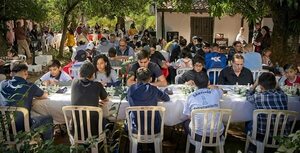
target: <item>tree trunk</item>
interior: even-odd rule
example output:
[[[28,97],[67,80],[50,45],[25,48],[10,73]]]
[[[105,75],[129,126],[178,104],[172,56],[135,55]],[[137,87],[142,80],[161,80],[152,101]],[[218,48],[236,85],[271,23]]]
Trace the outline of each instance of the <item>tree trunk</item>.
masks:
[[[249,22],[248,23],[248,28],[249,32],[248,39],[248,43],[252,43],[254,29],[254,25],[253,21]]]
[[[2,36],[6,36],[1,32],[3,31],[0,31],[0,56],[6,56],[6,52],[7,46],[6,42],[5,37]]]
[[[125,29],[125,16],[120,16],[118,17],[117,18],[117,23],[121,24],[120,25],[120,28],[124,31],[122,32],[126,32]],[[124,34],[125,36],[125,33]]]
[[[63,21],[63,27],[62,36],[60,44],[58,57],[60,58],[63,57],[64,46],[66,39],[67,28],[68,24],[68,20],[69,16],[76,6],[77,5],[79,4],[80,0],[75,0],[77,1],[69,2],[68,0],[68,4],[69,4],[66,11],[65,10]]]
[[[0,56],[6,56],[7,43],[6,42],[6,30],[4,29],[6,26],[6,21],[4,20],[0,20]]]
[[[274,25],[272,35],[272,39],[271,43],[272,49],[271,47],[274,56],[272,56],[273,63],[277,62],[281,65],[286,64],[286,61],[290,59],[290,56],[288,46],[288,39],[289,37],[287,25],[288,25],[288,16],[287,12],[288,8],[286,2],[283,2],[280,6],[280,4],[274,1],[270,1],[269,4],[271,10],[272,18]]]
[[[69,14],[65,13],[67,14],[64,14],[63,23],[63,28],[62,35],[60,43],[59,52],[58,57],[61,58],[63,57],[64,46],[66,39],[67,28],[68,24],[68,20]]]

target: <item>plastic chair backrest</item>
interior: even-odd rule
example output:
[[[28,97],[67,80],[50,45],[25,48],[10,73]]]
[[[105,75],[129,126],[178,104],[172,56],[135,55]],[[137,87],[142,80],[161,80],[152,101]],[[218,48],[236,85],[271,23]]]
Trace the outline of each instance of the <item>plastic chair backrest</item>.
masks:
[[[114,69],[116,72],[117,76],[119,76],[121,71],[122,67],[113,66],[112,69]]]
[[[24,61],[25,63],[27,58],[25,55],[19,54],[18,56],[20,60]]]
[[[208,77],[210,78],[210,74],[213,73],[213,80],[212,84],[214,85],[217,84],[217,80],[219,75],[220,75],[220,70],[221,72],[222,68],[210,68],[212,69],[208,69],[207,72]]]
[[[154,142],[155,138],[154,126],[155,122],[155,113],[158,112],[159,112],[161,119],[160,125],[161,124],[159,136],[162,140],[163,136],[164,120],[165,112],[165,108],[161,106],[136,106],[134,107],[127,107],[126,110],[126,117],[128,124],[128,129],[129,137],[133,137],[137,138],[137,141],[141,143],[149,143]],[[132,133],[132,128],[133,130],[132,123],[132,115],[129,115],[132,113],[136,113],[136,117],[137,121],[136,125],[137,129],[137,134]],[[151,129],[148,129],[148,125],[150,117],[148,115],[149,111],[151,114]],[[143,123],[141,123],[141,115],[142,111],[144,115]],[[150,132],[147,130],[151,130],[150,135],[148,133]],[[138,127],[142,127],[143,124],[144,129]],[[142,130],[144,130],[143,132],[143,136],[142,134]]]
[[[257,119],[259,115],[266,115],[265,117],[267,118],[266,129],[264,140],[263,144],[264,143],[266,147],[274,147],[272,148],[278,147],[278,144],[276,144],[276,140],[273,138],[278,136],[282,137],[286,134],[288,135],[289,134],[293,132],[294,127],[296,123],[298,112],[286,110],[263,109],[262,109],[258,109],[253,111],[253,129],[251,137],[254,140],[256,140],[257,130],[258,121]],[[292,122],[292,126],[288,132],[286,129],[288,122]],[[269,143],[269,137],[273,137],[271,143]],[[273,135],[269,136],[271,131],[273,131]],[[288,133],[284,133],[286,130]]]
[[[224,133],[223,131],[225,140],[227,136],[227,133],[231,119],[232,111],[231,109],[193,109],[191,113],[191,139],[195,141],[196,131],[197,127],[199,127],[196,120],[200,117],[202,118],[203,116],[203,124],[201,125],[203,130],[202,133],[202,139],[201,141],[203,146],[207,145],[208,146],[218,146],[220,142],[220,138],[222,134],[223,122],[224,120],[226,123],[225,129]],[[209,137],[209,141],[207,142],[205,137]],[[209,135],[207,135],[208,130],[209,131]],[[214,139],[215,137],[216,141],[214,143]],[[217,132],[218,133],[214,134],[216,130]]]
[[[69,72],[70,76],[74,79],[76,79],[80,78],[80,71],[79,73],[80,69],[80,68],[83,63],[84,62],[79,62],[75,63],[71,66],[69,70],[71,71]]]
[[[25,132],[29,132],[30,131],[29,118],[29,113],[27,109],[26,108],[18,107],[4,106],[0,106],[1,115],[0,116],[1,123],[0,126],[0,141],[3,140],[4,140],[4,144],[15,145],[17,145],[17,143],[15,139],[15,137],[17,134],[16,121],[15,123],[16,112],[21,112],[23,116],[24,120],[24,130]],[[13,138],[11,137],[12,135],[13,137]],[[18,146],[17,147],[18,149]]]
[[[253,76],[253,80],[255,80],[264,72],[270,72],[267,70],[253,70],[251,71]]]
[[[96,123],[91,123],[91,112],[97,112],[99,116],[98,123],[98,132],[99,140],[105,139],[105,134],[103,131],[102,126],[103,114],[102,109],[98,107],[88,106],[65,106],[62,108],[67,128],[67,131],[72,145],[77,144],[81,144],[86,143],[87,139],[88,138],[92,138],[93,134],[92,136],[91,126]],[[86,127],[84,127],[84,119],[83,114],[85,113],[86,115]],[[72,124],[74,131],[74,135],[71,134],[71,122],[74,124]],[[77,112],[79,114],[79,118],[75,117]],[[87,129],[87,135],[86,137],[84,130]],[[78,125],[77,123],[79,122],[80,127],[77,126]],[[79,138],[79,131],[80,133],[80,141]],[[80,132],[78,129],[80,128]]]
[[[192,68],[180,68],[176,69],[176,75],[178,75],[182,74],[187,71],[194,69]]]

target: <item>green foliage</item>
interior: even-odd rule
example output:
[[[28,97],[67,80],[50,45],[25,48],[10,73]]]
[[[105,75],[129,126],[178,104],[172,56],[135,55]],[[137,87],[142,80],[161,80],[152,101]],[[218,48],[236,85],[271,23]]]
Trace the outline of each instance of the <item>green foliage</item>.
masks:
[[[291,134],[287,137],[279,138],[276,139],[279,141],[280,145],[280,147],[278,148],[276,153],[290,153],[299,152],[300,150],[300,130],[296,131],[296,133]]]
[[[123,16],[129,14],[127,13],[132,13],[137,14],[141,13],[147,4],[148,4],[152,1],[146,0],[125,0],[127,1],[113,0],[108,1],[106,0],[89,0],[85,3],[84,4],[86,9],[85,10],[86,13],[91,16],[95,16],[96,15],[101,16],[105,16],[111,18],[115,17],[116,16]]]
[[[40,135],[50,128],[52,125],[50,124],[48,125],[42,126],[38,128],[34,129],[33,129],[29,132],[24,132],[22,131],[17,133],[16,139],[18,144],[21,144],[19,153],[20,152],[25,153],[64,153],[69,151],[69,147],[64,145],[55,145],[53,140],[41,140]],[[13,153],[18,153],[17,149],[11,146],[6,144],[5,145],[3,141],[1,142],[0,143],[0,152]]]
[[[97,23],[103,28],[109,28],[107,29],[111,32],[114,31],[115,25],[117,22],[118,21],[114,18],[115,19],[110,19],[106,17],[102,17],[96,16],[93,17],[89,20],[86,22],[91,26],[97,25],[95,24]]]
[[[3,0],[3,4],[1,1],[1,13],[0,18],[6,20],[28,19],[30,19],[34,21],[42,21],[46,19],[46,17],[45,15],[47,10],[46,9],[44,4],[45,2],[45,0]]]

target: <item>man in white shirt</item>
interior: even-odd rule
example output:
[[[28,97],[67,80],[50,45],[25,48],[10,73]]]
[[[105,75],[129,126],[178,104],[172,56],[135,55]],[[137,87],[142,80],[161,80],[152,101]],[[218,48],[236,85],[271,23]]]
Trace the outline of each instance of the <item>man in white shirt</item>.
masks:
[[[209,89],[208,86],[209,80],[207,75],[201,77],[197,76],[196,76],[194,81],[198,89],[189,95],[188,99],[184,106],[183,113],[183,114],[188,116],[191,117],[191,114],[192,110],[197,109],[218,108],[220,108],[219,102],[221,98],[223,93],[221,89],[217,89],[219,88],[213,86]],[[203,115],[200,115],[196,116],[196,137],[195,137],[197,141],[201,141],[201,139],[203,132],[204,117]],[[186,121],[185,120],[184,126],[186,133],[190,134],[191,125],[190,123],[190,119]],[[215,127],[215,129],[214,133],[217,133],[217,127]],[[209,135],[210,131],[206,131],[206,134]],[[209,121],[206,122],[210,123],[210,118],[212,117],[209,117]],[[224,129],[224,127],[222,127],[222,132]],[[210,124],[208,124],[209,128]]]

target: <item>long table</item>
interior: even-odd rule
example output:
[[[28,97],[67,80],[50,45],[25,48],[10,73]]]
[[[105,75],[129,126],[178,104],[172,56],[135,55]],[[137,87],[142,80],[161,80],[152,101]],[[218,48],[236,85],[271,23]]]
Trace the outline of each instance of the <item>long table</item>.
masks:
[[[36,99],[33,101],[32,114],[35,115],[52,115],[55,124],[60,124],[65,123],[62,110],[63,106],[71,105],[71,93],[69,89],[65,94],[59,94],[55,93],[50,95],[48,99]],[[167,87],[173,90],[173,94],[169,96],[171,100],[168,102],[159,102],[159,105],[166,108],[165,117],[165,125],[172,126],[182,122],[188,118],[187,116],[183,115],[183,110],[184,104],[187,99],[187,95],[183,93],[180,89],[182,85],[171,85]],[[231,122],[243,122],[252,120],[252,116],[254,108],[252,104],[248,102],[244,96],[228,92],[227,94],[224,94],[220,102],[220,107],[225,108],[232,109],[233,112]],[[126,107],[129,107],[128,103],[125,99],[121,101],[119,97],[109,97],[110,101],[104,110],[104,116],[108,116],[109,120],[121,120],[126,118],[125,111]],[[288,109],[291,110],[296,111],[300,113],[300,97],[296,96],[289,96]],[[116,117],[112,117],[112,114],[116,114],[115,109],[108,111],[112,106],[118,108],[120,105],[118,116]],[[300,114],[297,118],[300,119]]]

